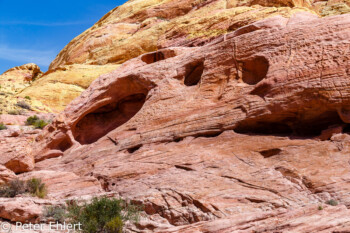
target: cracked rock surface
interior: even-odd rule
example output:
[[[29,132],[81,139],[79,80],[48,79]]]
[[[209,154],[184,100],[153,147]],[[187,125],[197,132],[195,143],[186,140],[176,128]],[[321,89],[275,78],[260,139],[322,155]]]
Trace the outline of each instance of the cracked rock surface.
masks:
[[[346,14],[321,18],[314,14],[299,12],[287,16],[277,15],[242,25],[223,35],[219,35],[201,46],[191,46],[181,43],[134,57],[113,71],[99,77],[42,131],[28,129],[22,126],[15,132],[17,125],[0,132],[1,165],[0,179],[2,183],[15,178],[27,179],[33,177],[42,178],[48,187],[49,195],[44,201],[29,197],[4,198],[0,200],[0,217],[9,221],[40,222],[43,206],[73,198],[87,199],[97,195],[121,197],[143,206],[142,221],[126,228],[131,232],[340,232],[350,232],[350,88],[350,15]],[[273,1],[283,5],[298,5],[300,1]],[[141,18],[158,10],[142,12],[129,20]],[[71,59],[60,55],[53,64],[61,62]],[[232,6],[237,6],[237,1],[229,1]],[[338,206],[328,205],[332,199]],[[136,0],[129,3],[142,4]]]
[[[202,47],[172,47],[138,57],[125,63],[116,70],[99,78],[44,129],[30,146],[35,165],[33,171],[18,175],[23,177],[40,176],[49,184],[50,198],[90,196],[96,193],[123,197],[143,206],[143,218],[138,224],[129,227],[129,231],[152,232],[343,232],[350,230],[350,172],[349,99],[350,17],[345,15],[322,18],[306,13],[299,13],[290,18],[278,16],[254,23],[221,37]],[[331,200],[337,200],[338,206],[326,205]]]

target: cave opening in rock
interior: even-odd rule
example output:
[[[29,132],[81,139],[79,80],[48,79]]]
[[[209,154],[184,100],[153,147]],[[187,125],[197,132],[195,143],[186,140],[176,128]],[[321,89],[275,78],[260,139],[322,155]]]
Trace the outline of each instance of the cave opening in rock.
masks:
[[[191,63],[186,66],[185,76],[184,83],[187,86],[194,86],[198,84],[202,77],[204,69],[204,62],[202,61],[200,61],[193,64]]]
[[[296,6],[298,4],[294,3],[297,1],[289,0],[254,0],[249,4],[254,5],[260,5],[264,7],[291,7],[291,8]]]
[[[129,148],[127,149],[128,153],[132,154],[133,153],[139,150],[143,145],[142,144],[140,145],[135,146],[131,148]]]
[[[280,154],[282,150],[278,148],[271,148],[273,149],[269,149],[260,151],[258,152],[265,158],[269,158],[274,156]]]
[[[56,149],[60,150],[60,151],[64,152],[70,148],[73,144],[69,138],[70,137],[67,137],[65,138],[58,144]]]
[[[242,81],[250,85],[254,85],[258,83],[266,77],[269,68],[269,64],[268,60],[264,57],[258,56],[243,62],[242,65]]]
[[[76,125],[75,129],[73,133],[75,140],[82,144],[90,144],[96,141],[111,131],[115,129],[128,121],[140,110],[145,102],[146,98],[146,94],[142,93],[130,95],[116,102],[111,103],[100,108],[88,114],[79,121]]]
[[[165,50],[163,51],[158,51],[151,53],[145,54],[141,56],[141,60],[146,63],[149,64],[150,64],[167,59],[173,57],[177,56],[176,55],[175,51],[171,50]]]
[[[251,119],[240,122],[236,127],[234,131],[238,133],[251,134],[272,135],[291,136],[312,137],[319,136],[322,132],[324,130],[335,125],[343,125],[343,122],[336,111],[320,111],[319,112],[315,111],[309,112],[305,112],[302,116],[296,117],[292,117],[281,119],[273,119],[273,116],[267,117],[263,119]]]

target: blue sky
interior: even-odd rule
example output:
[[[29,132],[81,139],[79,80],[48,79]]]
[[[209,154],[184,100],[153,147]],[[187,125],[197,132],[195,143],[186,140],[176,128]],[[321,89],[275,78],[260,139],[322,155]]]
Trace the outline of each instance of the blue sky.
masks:
[[[28,63],[33,62],[39,65],[43,71],[46,71],[50,62],[54,59],[61,49],[75,37],[90,27],[109,11],[127,1],[125,0],[35,0],[31,1],[25,0],[0,0],[0,74],[12,67],[22,65]]]

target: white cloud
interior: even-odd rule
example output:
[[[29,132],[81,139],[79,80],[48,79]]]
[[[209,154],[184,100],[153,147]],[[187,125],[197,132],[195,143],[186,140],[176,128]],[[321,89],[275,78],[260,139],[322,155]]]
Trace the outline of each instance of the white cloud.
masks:
[[[40,66],[48,66],[58,53],[52,50],[46,51],[30,49],[23,49],[13,48],[2,46],[0,46],[0,59],[17,62],[21,64],[18,65],[29,63],[34,63]]]

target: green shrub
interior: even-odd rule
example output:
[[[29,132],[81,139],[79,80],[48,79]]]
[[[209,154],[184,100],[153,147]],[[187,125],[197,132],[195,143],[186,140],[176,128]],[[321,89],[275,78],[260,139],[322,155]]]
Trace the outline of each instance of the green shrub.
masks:
[[[34,127],[38,129],[39,127],[39,129],[43,129],[47,124],[48,126],[48,122],[47,122],[43,120],[40,120],[36,121],[33,125]]]
[[[323,206],[321,205],[319,205],[318,208],[318,210],[323,210]]]
[[[29,104],[24,101],[20,101],[16,103],[17,106],[23,108],[24,109],[31,110],[31,108]]]
[[[26,189],[25,182],[22,181],[18,179],[15,179],[6,184],[1,186],[0,189],[0,196],[3,197],[14,197],[20,194],[22,194],[26,192]]]
[[[63,223],[65,220],[66,212],[65,208],[58,206],[47,206],[49,207],[45,207],[44,212],[44,216],[47,218],[52,218],[56,221],[55,222]]]
[[[38,129],[39,127],[39,129],[43,129],[47,124],[48,126],[48,122],[46,122],[46,121],[39,118],[39,117],[35,115],[30,117],[26,119],[26,125],[31,125]]]
[[[39,120],[39,117],[35,115],[34,116],[28,117],[26,121],[26,125],[32,125],[37,121]]]
[[[4,130],[8,128],[2,123],[0,123],[0,130]]]
[[[26,183],[27,191],[33,195],[34,195],[40,198],[44,198],[47,194],[46,186],[42,181],[40,178],[32,178],[28,180],[27,181]]]
[[[114,218],[105,224],[105,231],[109,232],[118,233],[122,233],[123,227],[123,221],[118,217],[116,217]]]
[[[1,186],[0,187],[0,197],[14,197],[20,194],[27,193],[29,193],[36,196],[40,198],[44,198],[47,194],[46,187],[44,183],[42,183],[41,179],[33,178],[32,179],[25,181],[24,181],[17,179],[13,180],[8,183]]]
[[[25,96],[25,99],[30,100],[32,99],[28,96]]]
[[[329,200],[325,203],[332,206],[337,206],[338,204],[338,202],[336,200],[332,199],[330,200]]]
[[[74,224],[81,223],[83,232],[87,233],[91,233],[102,232],[109,233],[122,232],[123,222],[127,220],[138,221],[138,208],[132,205],[128,205],[124,200],[114,198],[110,199],[106,197],[97,198],[96,197],[92,199],[91,203],[84,203],[83,205],[79,205],[75,202],[68,204],[68,217],[70,222]]]

